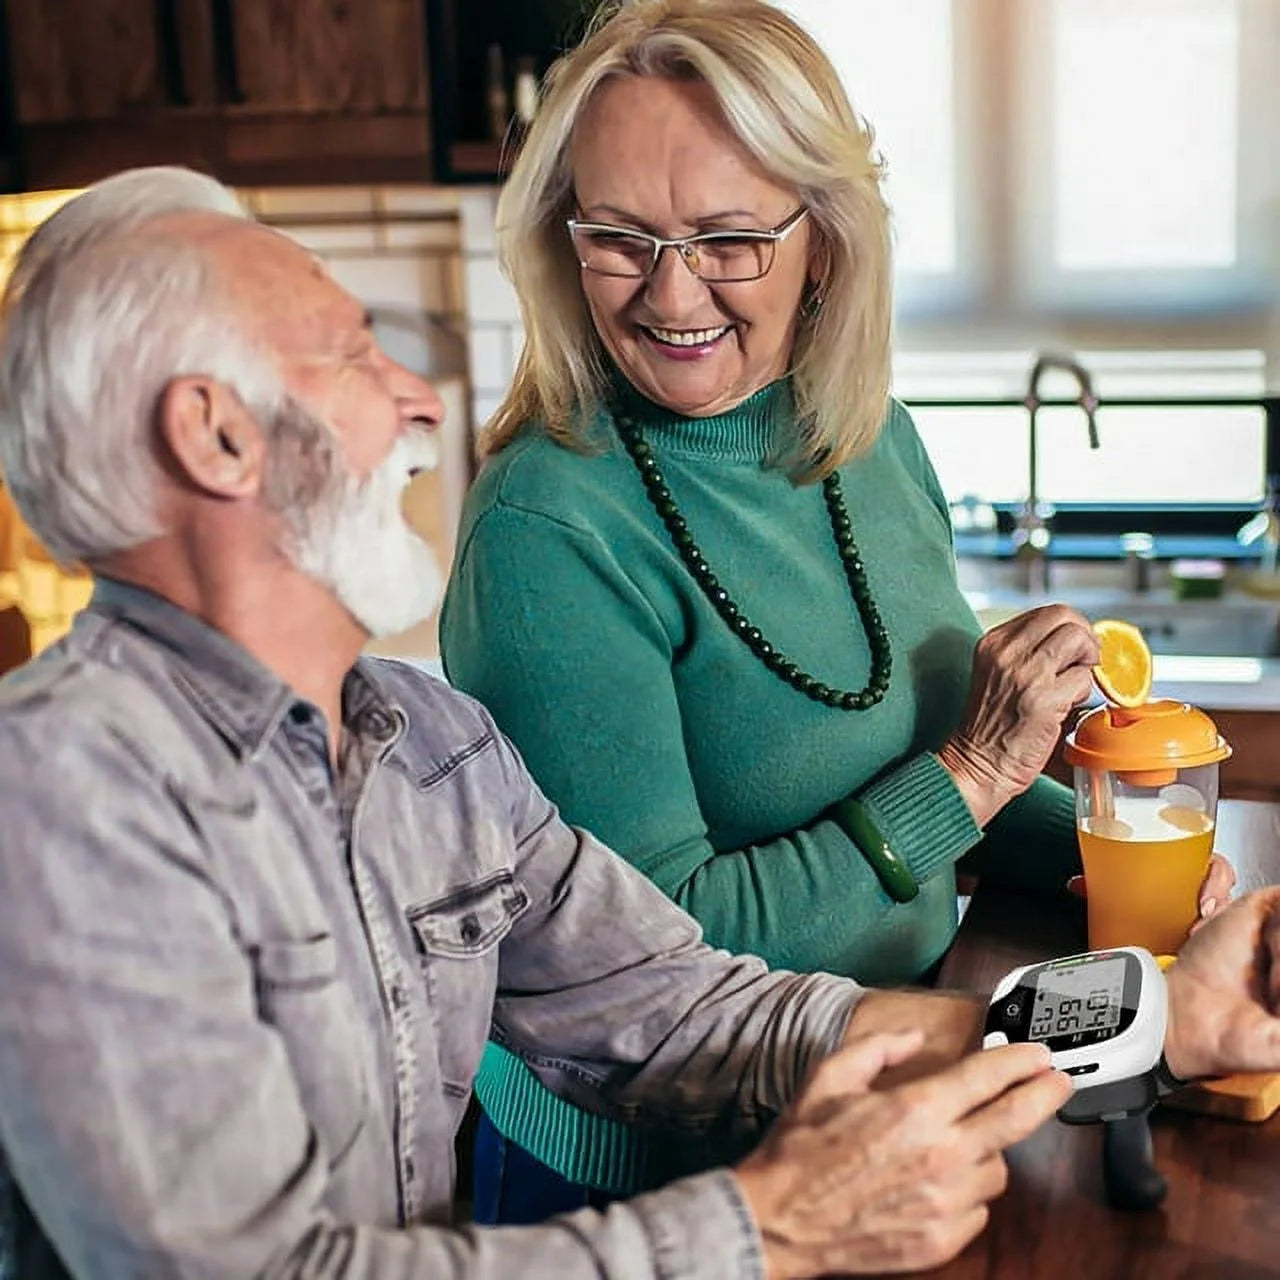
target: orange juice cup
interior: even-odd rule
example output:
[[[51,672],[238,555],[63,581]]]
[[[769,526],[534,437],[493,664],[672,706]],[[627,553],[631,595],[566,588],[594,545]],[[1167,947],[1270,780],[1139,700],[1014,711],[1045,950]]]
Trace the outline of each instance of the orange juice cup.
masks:
[[[1065,757],[1074,767],[1077,824],[1088,899],[1089,946],[1094,950],[1136,944],[1156,954],[1176,952],[1197,918],[1199,891],[1212,853],[1220,764],[1231,752],[1207,715],[1185,704],[1160,699],[1131,709],[1108,705],[1087,713],[1067,740]]]

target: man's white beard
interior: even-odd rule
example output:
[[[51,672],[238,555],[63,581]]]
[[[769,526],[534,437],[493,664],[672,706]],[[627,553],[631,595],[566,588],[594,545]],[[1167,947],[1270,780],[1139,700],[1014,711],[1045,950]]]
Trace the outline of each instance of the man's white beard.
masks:
[[[339,452],[333,459],[335,469],[322,497],[298,519],[293,519],[292,559],[301,571],[330,590],[367,632],[376,639],[397,633],[431,616],[443,589],[443,575],[430,545],[410,527],[401,510],[402,496],[415,471],[433,467],[439,457],[434,439],[421,430],[413,429],[399,436],[387,458],[363,481],[345,472]]]

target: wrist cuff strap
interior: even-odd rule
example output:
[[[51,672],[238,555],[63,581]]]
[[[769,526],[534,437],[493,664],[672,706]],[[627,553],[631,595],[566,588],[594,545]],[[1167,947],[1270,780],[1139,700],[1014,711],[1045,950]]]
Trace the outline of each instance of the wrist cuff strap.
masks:
[[[851,798],[845,798],[834,805],[830,811],[832,819],[858,848],[886,892],[896,903],[907,903],[919,894],[919,885],[908,866],[895,852],[859,802]]]
[[[1163,1051],[1158,1061],[1152,1071],[1156,1088],[1156,1097],[1163,1097],[1189,1086],[1195,1081],[1180,1078],[1174,1075],[1169,1067]]]
[[[1159,1099],[1186,1087],[1193,1082],[1173,1075],[1162,1053],[1156,1065],[1141,1075],[1095,1087],[1078,1089],[1057,1113],[1059,1119],[1066,1123],[1083,1124],[1123,1119],[1147,1114]]]

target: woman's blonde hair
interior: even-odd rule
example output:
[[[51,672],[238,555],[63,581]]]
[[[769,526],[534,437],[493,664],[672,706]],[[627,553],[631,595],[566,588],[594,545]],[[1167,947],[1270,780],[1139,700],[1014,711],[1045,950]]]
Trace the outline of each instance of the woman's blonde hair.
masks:
[[[796,21],[763,0],[611,0],[600,9],[584,41],[551,67],[534,124],[497,204],[499,261],[516,289],[526,336],[511,388],[484,433],[483,452],[497,453],[534,419],[560,444],[580,448],[608,383],[604,353],[587,308],[565,219],[573,213],[572,133],[595,89],[610,76],[627,75],[700,80],[710,87],[731,129],[769,174],[798,192],[815,224],[824,271],[820,308],[803,308],[791,365],[800,435],[789,463],[797,480],[816,480],[874,442],[887,408],[891,303],[890,221],[881,189],[882,169],[869,127],[855,115],[828,58]]]

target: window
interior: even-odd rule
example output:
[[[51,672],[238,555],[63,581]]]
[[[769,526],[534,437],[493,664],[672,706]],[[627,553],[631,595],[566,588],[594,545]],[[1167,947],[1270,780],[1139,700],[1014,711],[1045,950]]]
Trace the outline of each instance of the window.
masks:
[[[1038,495],[1056,505],[1251,505],[1263,500],[1267,473],[1268,423],[1261,354],[1253,351],[1203,353],[1080,352],[1102,403],[1096,414],[1100,449],[1090,449],[1084,413],[1075,405],[1047,403],[1037,412]],[[906,355],[898,361],[896,392],[910,407],[949,501],[976,496],[989,503],[1017,505],[1029,490],[1029,412],[1025,405],[1026,373],[1035,359],[1031,351],[979,352],[946,355]],[[1045,401],[1071,401],[1079,390],[1070,376],[1050,371],[1039,389]]]
[[[1047,406],[1037,414],[1039,496],[1057,507],[1092,504],[1116,507],[1206,505],[1254,506],[1263,499],[1267,421],[1265,405],[1257,404],[1104,405],[1096,412],[1100,449],[1090,449],[1083,414],[1075,407]],[[1028,414],[1025,408],[1005,405],[946,407],[923,405],[911,409],[949,501],[956,502],[971,494],[993,504],[1017,505],[1028,494]]]
[[[909,275],[943,275],[954,271],[957,257],[955,216],[955,144],[953,110],[953,41],[951,0],[799,0],[781,5],[805,25],[832,59],[855,111],[873,126],[878,150],[892,159],[885,191],[896,212],[898,270]]]
[[[897,223],[900,342],[925,347],[953,338],[958,317],[990,339],[1076,346],[1084,329],[1131,347],[1137,325],[1147,346],[1159,338],[1181,348],[1278,344],[1272,299],[1280,293],[1280,77],[1280,5],[1271,0],[840,0],[776,0],[817,37],[837,67],[857,110],[872,123],[889,168],[888,192]],[[1220,324],[1226,316],[1236,324],[1225,344]]]
[[[896,218],[904,338],[955,306],[993,328],[1090,315],[1112,327],[1139,316],[1149,325],[1154,307],[1172,320],[1188,311],[1249,313],[1261,330],[1280,283],[1280,168],[1273,160],[1280,148],[1280,7],[1271,0],[840,0],[779,0],[827,49],[858,111],[871,121],[889,168],[888,192]]]
[[[1019,115],[1025,123],[1020,171],[1020,276],[1028,305],[1176,317],[1201,311],[1265,312],[1280,266],[1280,231],[1267,205],[1280,197],[1280,182],[1273,161],[1280,96],[1273,74],[1254,67],[1259,45],[1280,53],[1280,8],[1247,0],[1052,0],[1029,9],[1019,45],[1027,68]]]
[[[1037,116],[1047,115],[1050,133],[1051,259],[1061,270],[1229,268],[1237,262],[1238,70],[1239,15],[1234,5],[1207,0],[1131,0],[1121,5],[1105,0],[1056,0],[1047,7],[1052,73]]]
[[[1029,468],[1027,378],[1038,350],[1074,351],[1095,377],[1101,449],[1091,451],[1079,410],[1049,405],[1038,412],[1038,491],[1061,509],[1109,509],[1123,528],[1130,509],[1217,508],[1223,529],[1264,498],[1280,417],[1266,393],[1280,384],[1280,61],[1280,4],[1272,0],[840,0],[774,0],[815,33],[840,73],[856,109],[871,122],[886,160],[897,235],[895,393],[910,404],[949,496],[1009,507],[1027,497]],[[1046,379],[1045,397],[1074,396],[1075,386]]]

